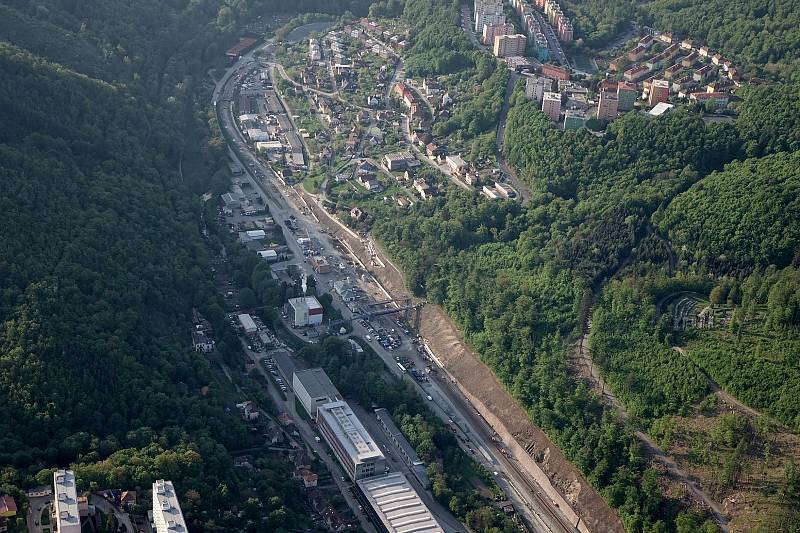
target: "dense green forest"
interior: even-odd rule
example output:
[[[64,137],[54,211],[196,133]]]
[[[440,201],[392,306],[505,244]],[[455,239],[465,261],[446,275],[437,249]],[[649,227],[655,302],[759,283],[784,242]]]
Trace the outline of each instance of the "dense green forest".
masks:
[[[560,4],[570,18],[574,27],[577,44],[597,49],[601,48],[609,44],[615,37],[629,28],[637,7],[635,3],[628,0],[603,1],[599,0],[568,0],[560,3]]]
[[[671,202],[660,219],[659,227],[664,234],[668,234],[683,263],[719,272],[727,272],[738,268],[765,267],[772,264],[783,267],[800,258],[800,177],[800,152],[777,154],[730,164],[722,171],[713,173]]]
[[[795,431],[800,433],[800,404],[796,401],[800,392],[800,342],[797,337],[800,330],[800,272],[794,267],[779,269],[772,266],[756,271],[741,280],[726,278],[719,282],[710,293],[712,303],[734,305],[733,317],[726,326],[707,331],[686,332],[679,341],[687,344],[687,351],[692,360],[727,390],[749,405],[765,411]]]
[[[474,65],[474,58],[477,53],[473,48],[469,40],[458,24],[459,11],[457,4],[443,2],[435,0],[406,0],[403,11],[403,16],[411,28],[409,36],[412,45],[406,53],[405,68],[406,74],[411,77],[422,77],[432,75],[452,73]]]
[[[521,102],[509,111],[505,140],[508,161],[520,170],[520,175],[538,195],[535,202],[559,210],[557,232],[564,234],[550,243],[550,254],[560,266],[568,268],[580,277],[594,281],[613,272],[644,232],[648,217],[677,194],[687,189],[705,173],[720,167],[739,153],[741,142],[733,126],[726,124],[705,125],[700,118],[685,112],[674,113],[657,122],[636,114],[628,114],[612,123],[604,136],[598,138],[585,130],[561,133],[531,102]]]
[[[222,182],[222,145],[211,143],[205,110],[211,94],[205,71],[218,65],[248,19],[269,8],[365,12],[368,2],[161,2],[79,2],[7,0],[0,5],[0,151],[1,213],[0,249],[0,402],[6,415],[0,419],[0,492],[10,492],[22,506],[24,488],[49,481],[51,468],[74,466],[80,489],[119,487],[147,492],[152,481],[162,476],[174,480],[191,529],[273,531],[312,526],[300,491],[284,463],[258,458],[259,473],[234,472],[229,451],[258,441],[229,409],[236,395],[207,359],[190,350],[191,307],[199,307],[213,322],[223,348],[228,338],[228,355],[237,354],[238,340],[228,330],[210,279],[207,248],[199,233],[200,204],[195,193]],[[182,158],[184,174],[177,172]]]
[[[798,71],[800,32],[800,11],[795,0],[777,0],[769,3],[756,0],[654,0],[643,5],[653,25],[663,31],[672,31],[681,38],[688,37],[699,40],[718,50],[751,72],[762,72],[795,77]]]
[[[589,339],[593,359],[603,370],[605,379],[625,405],[630,415],[641,419],[646,423],[667,414],[687,414],[689,409],[709,392],[707,381],[695,365],[672,349],[670,345],[670,324],[664,324],[656,314],[655,304],[649,294],[634,283],[627,280],[623,282],[613,282],[604,289],[601,299],[597,302],[592,319],[592,331]]]

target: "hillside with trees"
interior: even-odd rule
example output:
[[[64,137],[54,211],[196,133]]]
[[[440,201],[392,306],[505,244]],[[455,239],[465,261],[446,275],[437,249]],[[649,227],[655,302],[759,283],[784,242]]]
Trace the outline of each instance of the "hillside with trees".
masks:
[[[259,457],[257,474],[234,469],[230,452],[260,441],[229,409],[239,396],[207,359],[190,348],[191,309],[195,307],[208,316],[221,338],[231,338],[211,280],[207,245],[199,232],[201,206],[197,195],[225,179],[222,146],[212,142],[205,111],[211,92],[203,79],[239,35],[243,21],[272,2],[195,2],[184,5],[160,1],[79,3],[44,0],[35,4],[13,0],[0,4],[0,158],[0,227],[0,403],[5,410],[0,422],[0,492],[13,494],[22,508],[25,488],[52,481],[53,468],[74,467],[80,490],[118,488],[146,491],[156,478],[173,479],[191,530],[276,531],[312,527],[303,496],[285,463]],[[292,2],[324,10],[365,9],[365,2]],[[272,409],[266,398],[261,398],[263,409]]]
[[[558,266],[549,253],[563,246],[566,238],[559,226],[564,225],[566,206],[561,202],[524,208],[517,202],[493,202],[475,194],[452,190],[446,197],[415,205],[410,213],[387,212],[378,216],[373,231],[405,270],[410,288],[442,306],[459,326],[469,344],[527,410],[535,424],[542,428],[619,512],[626,527],[632,531],[653,531],[693,515],[682,512],[678,502],[660,494],[656,472],[648,470],[641,446],[614,416],[604,409],[598,397],[570,374],[565,338],[573,329],[588,287],[587,281]]]
[[[683,263],[721,273],[771,265],[786,266],[800,257],[800,177],[797,171],[800,166],[800,152],[774,154],[764,158],[732,163],[722,171],[713,173],[671,202],[659,220],[659,229],[669,237]]]
[[[766,3],[755,0],[714,0],[706,1],[688,0],[656,0],[643,5],[655,28],[665,31],[670,31],[682,38],[688,37],[700,41],[730,57],[751,72],[780,75],[795,77],[800,57],[798,47],[800,40],[800,12],[793,0],[782,0]]]

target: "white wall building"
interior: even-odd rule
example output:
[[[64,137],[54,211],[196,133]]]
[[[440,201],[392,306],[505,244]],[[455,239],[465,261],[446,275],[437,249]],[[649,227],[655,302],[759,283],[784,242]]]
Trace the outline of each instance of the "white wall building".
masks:
[[[152,507],[153,517],[153,521],[156,533],[184,533],[188,532],[184,518],[173,485],[171,481],[159,480],[153,483]]]
[[[314,368],[293,373],[293,387],[296,397],[309,415],[313,418],[316,418],[319,406],[329,403],[339,401],[343,399],[339,392],[332,383],[322,368]]]
[[[251,316],[248,314],[239,314],[237,318],[243,329],[245,333],[250,334],[257,332],[257,327]]]
[[[317,419],[318,428],[351,479],[355,480],[372,476],[383,473],[386,465],[385,457],[373,439],[345,401],[338,401],[318,406]]]
[[[312,296],[307,296],[290,299],[288,302],[289,309],[293,317],[293,325],[297,327],[321,325],[323,316],[323,308],[317,299]]]
[[[552,91],[553,87],[553,80],[546,77],[536,77],[532,76],[526,78],[525,93],[526,99],[541,102],[543,98],[544,93]]]
[[[457,174],[462,174],[466,171],[467,167],[466,163],[461,156],[457,155],[447,155],[446,158],[446,162],[451,171]]]
[[[486,24],[505,24],[505,15],[503,9],[502,0],[475,0],[474,5],[474,31],[480,35],[483,29]]]
[[[58,470],[54,473],[53,518],[58,533],[81,533],[81,528],[74,472],[71,470]]]

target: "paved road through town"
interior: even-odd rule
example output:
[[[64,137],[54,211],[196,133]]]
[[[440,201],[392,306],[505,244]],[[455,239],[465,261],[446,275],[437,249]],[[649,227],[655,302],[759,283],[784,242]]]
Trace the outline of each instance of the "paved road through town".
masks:
[[[417,384],[420,395],[431,397],[431,407],[443,419],[452,420],[463,440],[459,443],[488,469],[498,473],[495,477],[532,531],[576,531],[556,506],[541,494],[540,489],[519,465],[506,458],[490,439],[494,432],[448,379],[434,379],[423,385]],[[214,94],[220,124],[229,140],[233,157],[242,163],[248,180],[261,192],[272,217],[281,227],[286,237],[287,245],[297,258],[304,258],[303,253],[291,232],[286,229],[284,221],[294,215],[303,233],[322,244],[324,255],[342,255],[329,241],[327,231],[323,231],[316,216],[306,203],[306,199],[293,188],[281,184],[268,166],[262,164],[250,150],[234,123],[232,102],[221,102],[218,98],[232,99],[235,84],[234,75],[238,69],[236,65],[227,71],[225,78],[218,83]],[[388,352],[374,342],[373,347],[390,369],[397,369],[393,356],[399,352]],[[344,303],[334,297],[334,302],[346,318],[352,314]],[[354,334],[366,337],[365,329],[356,321],[354,325]],[[305,261],[297,263],[307,274],[312,274],[310,266]],[[242,67],[252,60],[247,55],[236,63]],[[413,356],[414,350],[410,349],[402,355]],[[293,412],[293,404],[287,407]],[[351,231],[341,227],[342,231]]]

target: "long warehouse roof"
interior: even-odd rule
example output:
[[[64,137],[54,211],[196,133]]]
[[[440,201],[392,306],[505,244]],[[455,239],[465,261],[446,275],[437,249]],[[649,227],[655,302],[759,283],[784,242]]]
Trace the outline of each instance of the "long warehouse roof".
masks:
[[[386,475],[361,479],[356,481],[360,489],[387,530],[391,533],[444,533],[444,529],[438,522],[404,475],[399,472]]]

